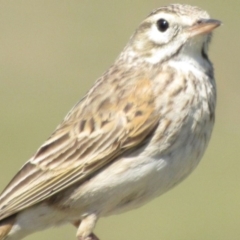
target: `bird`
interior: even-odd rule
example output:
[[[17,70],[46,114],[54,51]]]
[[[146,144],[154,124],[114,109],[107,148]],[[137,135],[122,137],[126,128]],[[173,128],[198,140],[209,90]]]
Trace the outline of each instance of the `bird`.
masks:
[[[178,4],[171,4],[154,10],[140,23],[123,50],[106,72],[99,78],[85,95],[70,111],[56,129],[37,151],[21,168],[2,192],[0,196],[0,240],[19,240],[38,231],[64,224],[73,224],[77,229],[76,236],[78,240],[95,240],[99,239],[94,233],[94,228],[99,218],[120,213],[137,208],[168,191],[183,180],[195,169],[203,155],[209,142],[215,121],[216,89],[213,66],[208,56],[208,49],[213,30],[221,25],[221,21],[211,18],[206,11],[194,6]]]

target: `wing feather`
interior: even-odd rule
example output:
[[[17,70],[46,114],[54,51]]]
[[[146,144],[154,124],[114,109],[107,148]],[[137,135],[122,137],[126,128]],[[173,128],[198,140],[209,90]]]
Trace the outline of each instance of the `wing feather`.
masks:
[[[138,147],[153,132],[159,121],[159,116],[155,113],[155,109],[152,92],[149,81],[143,79],[139,79],[138,83],[135,87],[134,92],[124,94],[120,93],[116,93],[116,99],[109,98],[114,94],[111,91],[102,101],[89,103],[89,97],[82,100],[67,116],[63,122],[41,148],[37,152],[22,168],[12,180],[0,196],[0,220],[46,199],[77,182],[81,183],[85,179],[113,161],[124,152]]]

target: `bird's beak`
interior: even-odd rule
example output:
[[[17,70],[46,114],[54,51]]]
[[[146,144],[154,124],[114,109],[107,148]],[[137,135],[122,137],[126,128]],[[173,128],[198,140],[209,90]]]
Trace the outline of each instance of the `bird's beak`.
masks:
[[[221,21],[214,19],[201,19],[193,26],[188,29],[189,33],[190,33],[190,37],[192,37],[203,34],[207,34],[213,31],[213,30],[221,25]]]

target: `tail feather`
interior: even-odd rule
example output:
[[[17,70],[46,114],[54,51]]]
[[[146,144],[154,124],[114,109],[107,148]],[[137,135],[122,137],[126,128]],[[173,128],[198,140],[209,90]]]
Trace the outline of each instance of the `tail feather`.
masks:
[[[7,236],[9,232],[10,232],[15,221],[15,216],[11,216],[7,218],[0,221],[0,240],[2,240],[6,239]]]

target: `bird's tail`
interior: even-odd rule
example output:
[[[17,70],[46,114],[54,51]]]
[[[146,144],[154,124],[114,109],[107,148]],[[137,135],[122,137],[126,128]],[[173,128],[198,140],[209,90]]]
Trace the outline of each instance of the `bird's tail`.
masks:
[[[6,239],[7,236],[10,231],[11,230],[15,220],[15,216],[10,216],[12,217],[9,217],[5,219],[0,220],[0,240],[2,240]]]

